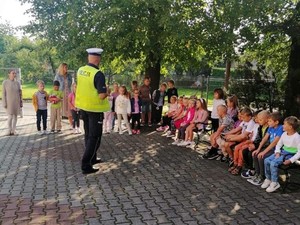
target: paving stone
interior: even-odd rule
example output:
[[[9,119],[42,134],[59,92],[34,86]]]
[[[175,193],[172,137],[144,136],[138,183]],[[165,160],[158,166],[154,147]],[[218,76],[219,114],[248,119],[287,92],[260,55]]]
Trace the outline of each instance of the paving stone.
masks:
[[[0,224],[65,224],[124,224],[231,224],[300,224],[299,204],[300,192],[296,191],[285,194],[275,193],[270,194],[248,183],[240,177],[231,176],[227,171],[226,165],[217,161],[204,160],[199,157],[198,153],[192,150],[171,145],[172,140],[162,137],[152,128],[143,127],[141,135],[128,136],[115,133],[103,136],[101,146],[98,152],[105,162],[99,164],[100,172],[86,176],[81,174],[80,164],[84,146],[84,135],[73,135],[68,129],[67,121],[63,120],[63,133],[45,136],[36,136],[35,119],[35,112],[28,110],[32,114],[18,120],[18,128],[20,135],[9,137],[2,136],[6,126],[6,116],[0,110],[0,168],[1,172],[0,181]]]

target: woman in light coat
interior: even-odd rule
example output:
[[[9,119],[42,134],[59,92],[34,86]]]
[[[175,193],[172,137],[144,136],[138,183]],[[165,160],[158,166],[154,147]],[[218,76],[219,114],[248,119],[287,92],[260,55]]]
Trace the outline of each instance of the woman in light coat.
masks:
[[[68,74],[68,67],[66,63],[62,63],[58,68],[58,70],[56,75],[54,79],[54,81],[56,80],[60,82],[59,90],[63,92],[63,96],[62,107],[62,117],[67,117],[69,121],[70,127],[70,129],[73,129],[72,122],[72,118],[71,111],[69,108],[68,101],[68,97],[71,92],[72,78],[71,74]]]
[[[16,77],[16,73],[14,70],[10,70],[8,75],[8,79],[2,82],[2,102],[8,116],[8,129],[5,135],[17,135],[16,131],[17,117],[20,112],[21,107],[23,106],[22,103],[22,93],[20,83],[15,79]]]

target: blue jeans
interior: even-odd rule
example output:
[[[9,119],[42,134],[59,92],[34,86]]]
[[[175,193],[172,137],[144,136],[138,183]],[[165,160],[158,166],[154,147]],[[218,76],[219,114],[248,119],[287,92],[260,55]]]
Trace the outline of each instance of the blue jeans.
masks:
[[[282,151],[279,157],[277,158],[275,158],[275,153],[268,157],[264,160],[265,172],[266,179],[268,179],[272,181],[273,182],[277,182],[278,180],[278,166],[282,164],[284,160],[287,160],[293,156],[294,155],[283,150]]]

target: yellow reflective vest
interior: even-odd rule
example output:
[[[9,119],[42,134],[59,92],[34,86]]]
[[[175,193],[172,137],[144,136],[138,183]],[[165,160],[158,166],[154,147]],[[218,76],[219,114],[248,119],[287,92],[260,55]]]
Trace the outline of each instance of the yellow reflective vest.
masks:
[[[96,74],[99,70],[91,66],[87,65],[80,68],[79,69],[77,73],[77,85],[75,102],[75,106],[80,109],[91,112],[105,112],[110,110],[110,106],[107,97],[103,100],[100,99],[97,90],[94,85],[94,78]]]

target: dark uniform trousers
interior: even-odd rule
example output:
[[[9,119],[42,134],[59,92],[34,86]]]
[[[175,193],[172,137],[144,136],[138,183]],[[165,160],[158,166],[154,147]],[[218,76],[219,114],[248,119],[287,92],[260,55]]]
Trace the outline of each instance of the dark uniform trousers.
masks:
[[[90,112],[82,110],[81,109],[81,114],[83,122],[84,122],[85,140],[85,150],[84,154],[82,158],[82,170],[87,170],[92,168],[92,166],[96,160],[97,156],[97,151],[100,146],[102,133],[102,129],[104,114],[101,112]]]

